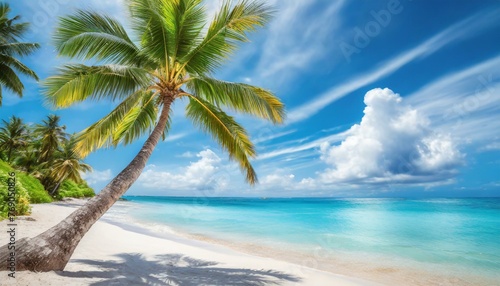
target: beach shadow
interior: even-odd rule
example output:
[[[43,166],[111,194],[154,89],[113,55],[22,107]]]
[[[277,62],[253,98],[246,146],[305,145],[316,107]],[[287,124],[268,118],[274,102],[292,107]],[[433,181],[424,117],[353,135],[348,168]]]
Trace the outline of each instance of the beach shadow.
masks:
[[[74,272],[68,271],[57,272],[62,276],[80,278],[101,278],[101,281],[90,284],[95,286],[114,285],[186,285],[190,286],[207,285],[246,285],[250,286],[271,285],[279,285],[283,282],[300,282],[301,278],[281,272],[269,270],[259,270],[217,267],[218,263],[209,261],[200,260],[178,254],[160,255],[156,256],[154,261],[146,260],[139,254],[125,254],[116,255],[124,260],[122,261],[102,261],[82,259],[74,259],[70,261],[99,267],[100,271],[78,271]]]

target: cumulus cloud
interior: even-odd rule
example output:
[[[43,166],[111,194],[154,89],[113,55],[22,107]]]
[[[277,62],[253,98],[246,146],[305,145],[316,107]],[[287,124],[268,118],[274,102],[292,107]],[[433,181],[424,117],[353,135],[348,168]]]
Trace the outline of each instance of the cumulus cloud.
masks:
[[[295,175],[291,174],[284,174],[286,175],[280,174],[275,173],[273,174],[266,175],[263,179],[262,178],[260,184],[267,186],[282,186],[280,187],[288,186],[294,184],[294,181]]]
[[[298,178],[288,170],[284,169],[278,169],[273,172],[266,175],[261,178],[258,188],[259,191],[266,191],[270,192],[275,195],[282,191],[304,191],[302,190],[312,191],[318,189],[319,186],[317,185],[315,180],[311,178],[304,178],[302,179]]]
[[[206,149],[206,150],[199,152],[196,156],[199,160],[190,163],[187,167],[179,169],[177,172],[160,170],[155,165],[149,165],[139,178],[138,181],[141,187],[159,190],[191,190],[208,189],[216,187],[221,188],[225,187],[225,176],[220,175],[221,158],[210,149]]]
[[[325,183],[343,182],[358,183],[420,183],[442,181],[448,180],[462,162],[463,157],[450,136],[431,130],[431,121],[417,110],[403,103],[403,99],[391,90],[378,88],[370,91],[365,95],[364,101],[366,105],[361,123],[351,127],[346,138],[340,145],[332,146],[325,142],[320,146],[322,160],[332,167],[321,173],[319,179]]]

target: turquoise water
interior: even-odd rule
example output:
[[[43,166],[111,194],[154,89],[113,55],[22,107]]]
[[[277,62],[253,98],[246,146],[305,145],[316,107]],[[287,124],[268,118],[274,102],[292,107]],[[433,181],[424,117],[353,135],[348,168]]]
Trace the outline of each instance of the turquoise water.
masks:
[[[344,252],[382,256],[388,259],[402,259],[426,265],[438,265],[450,268],[473,270],[477,273],[496,276],[500,269],[500,199],[366,199],[290,199],[210,198],[129,197],[125,197],[135,205],[133,216],[139,220],[153,222],[159,225],[165,224],[181,231],[231,241],[244,241],[272,246],[286,246],[293,245],[305,251],[319,251]]]

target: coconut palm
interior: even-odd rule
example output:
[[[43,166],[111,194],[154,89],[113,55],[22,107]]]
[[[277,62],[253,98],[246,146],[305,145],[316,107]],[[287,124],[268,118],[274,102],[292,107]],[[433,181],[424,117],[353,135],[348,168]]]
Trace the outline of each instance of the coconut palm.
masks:
[[[81,174],[82,173],[93,171],[92,170],[91,166],[82,162],[82,158],[74,151],[76,142],[76,136],[71,136],[69,140],[64,143],[62,149],[56,156],[56,157],[51,165],[50,176],[56,182],[56,186],[51,190],[50,194],[53,195],[56,193],[60,185],[64,180],[69,179],[77,183],[82,183],[83,181]]]
[[[35,72],[30,69],[16,58],[29,55],[39,48],[39,44],[35,43],[20,42],[22,35],[26,33],[30,23],[16,23],[20,19],[19,15],[9,19],[10,6],[6,3],[0,3],[0,107],[2,103],[2,86],[18,95],[21,98],[23,94],[24,86],[16,72],[37,80],[39,80]]]
[[[40,149],[40,162],[48,162],[50,163],[53,159],[54,153],[58,150],[61,145],[66,139],[67,134],[65,131],[66,126],[60,126],[60,117],[56,115],[49,115],[46,120],[42,120],[42,124],[37,124],[34,129],[35,134],[40,137],[41,144]]]
[[[26,147],[28,143],[27,138],[28,131],[26,126],[20,118],[14,116],[13,115],[9,121],[2,120],[3,125],[0,129],[0,151],[4,151],[7,162],[11,163],[14,157],[13,155],[17,152],[22,148]]]
[[[33,132],[33,128],[27,127],[26,137],[28,141],[26,147],[17,154],[13,160],[13,165],[18,169],[26,172],[31,173],[38,169],[40,164],[40,157],[41,141],[37,138]]]
[[[202,0],[127,0],[134,38],[127,34],[126,30],[116,19],[87,11],[79,11],[75,14],[61,19],[55,35],[56,48],[60,55],[98,63],[92,66],[81,64],[67,64],[45,82],[45,93],[50,104],[57,107],[66,107],[85,100],[106,100],[119,103],[113,111],[80,133],[75,149],[83,156],[99,148],[131,143],[143,135],[150,134],[136,157],[96,196],[60,223],[37,237],[17,241],[17,269],[42,271],[63,270],[79,241],[94,223],[116,202],[139,177],[155,147],[169,129],[171,105],[182,98],[187,100],[186,115],[195,125],[212,136],[241,168],[250,184],[257,183],[257,176],[250,162],[256,153],[245,129],[226,113],[223,108],[252,115],[276,123],[282,123],[284,116],[284,106],[278,98],[267,90],[246,84],[223,81],[213,78],[214,73],[241,43],[247,41],[247,33],[266,23],[270,17],[270,9],[262,3],[243,0],[233,5],[229,0],[225,2],[208,26]],[[0,266],[7,261],[5,246],[0,253]]]
[[[36,149],[30,146],[28,146],[28,148],[17,155],[13,162],[13,165],[18,169],[24,171],[28,173],[35,171],[38,166],[39,158],[39,153],[38,149]]]

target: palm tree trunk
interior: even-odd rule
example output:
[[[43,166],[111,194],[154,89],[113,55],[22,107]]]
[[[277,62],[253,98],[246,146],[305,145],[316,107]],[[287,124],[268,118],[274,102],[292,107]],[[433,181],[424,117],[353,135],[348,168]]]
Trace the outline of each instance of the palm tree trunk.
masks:
[[[51,195],[49,196],[53,196],[58,189],[59,189],[60,185],[63,181],[64,180],[60,180],[49,194]]]
[[[171,95],[164,98],[164,105],[158,123],[140,151],[127,167],[116,176],[100,193],[55,226],[41,234],[33,238],[25,238],[21,239],[16,242],[16,271],[28,270],[33,271],[44,271],[63,270],[68,262],[79,242],[91,227],[130,187],[139,177],[153,151],[158,143],[166,127],[171,105],[175,98]],[[0,248],[0,269],[7,269],[7,263],[10,251],[6,245]]]
[[[11,157],[13,148],[11,146],[9,150],[7,157],[8,155],[7,160],[7,161],[9,164],[13,162],[11,162]]]

